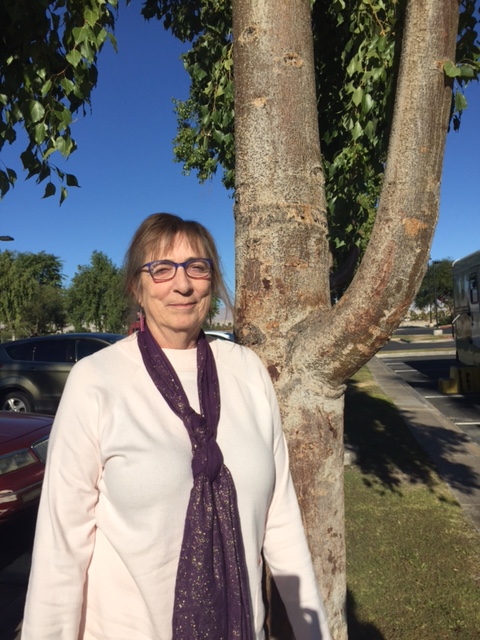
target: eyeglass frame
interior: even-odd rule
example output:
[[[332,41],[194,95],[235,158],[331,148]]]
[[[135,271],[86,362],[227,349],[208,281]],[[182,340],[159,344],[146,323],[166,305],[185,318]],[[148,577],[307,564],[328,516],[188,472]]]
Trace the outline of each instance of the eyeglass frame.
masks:
[[[156,260],[146,263],[140,267],[139,272],[148,272],[154,282],[157,283],[168,282],[175,278],[179,267],[183,267],[187,276],[188,277],[197,280],[208,279],[211,277],[213,269],[213,260],[209,258],[191,258],[181,263],[177,263],[171,260]],[[158,280],[155,279],[151,270],[152,265],[161,263],[159,264],[165,264],[174,266],[175,270],[172,276],[166,279]],[[202,276],[198,277],[189,275],[187,272],[187,268],[189,264],[200,261],[208,263],[210,270],[208,276]]]

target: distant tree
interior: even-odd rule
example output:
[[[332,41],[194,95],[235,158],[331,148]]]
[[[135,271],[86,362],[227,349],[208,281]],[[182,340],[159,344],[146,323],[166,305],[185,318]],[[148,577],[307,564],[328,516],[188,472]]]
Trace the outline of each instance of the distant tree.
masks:
[[[38,301],[41,306],[44,294],[51,295],[50,289],[57,289],[59,296],[63,277],[61,260],[52,254],[44,252],[34,253],[21,253],[3,250],[0,254],[0,322],[13,338],[20,332],[24,332],[30,325],[31,320],[25,322],[25,315],[29,315]],[[48,319],[44,315],[43,327],[48,325]],[[53,325],[56,322],[52,319]]]
[[[219,312],[220,308],[220,299],[217,297],[212,297],[212,298],[208,315],[207,320],[208,327],[211,328],[215,317]]]
[[[15,253],[6,249],[5,251],[0,252],[0,322],[4,330],[14,338],[15,332],[15,326],[18,320],[19,314],[19,301],[15,293],[15,275],[14,271]]]
[[[23,326],[29,335],[40,335],[57,332],[65,327],[66,323],[66,315],[64,297],[64,292],[61,288],[47,284],[43,285],[37,284],[36,289],[33,293],[28,302],[23,305],[21,312],[21,318]]]
[[[418,292],[415,298],[415,305],[420,309],[426,310],[430,313],[431,321],[436,321],[434,313],[436,306],[437,317],[439,313],[442,321],[451,321],[453,318],[453,291],[452,268],[453,259],[449,258],[445,258],[437,261],[429,262],[428,266]]]
[[[37,283],[40,285],[48,285],[59,288],[61,287],[64,277],[62,273],[62,262],[59,257],[42,251],[38,253],[32,253],[28,252],[22,253],[18,253],[16,259],[16,267],[19,273],[22,273],[26,280]]]
[[[67,306],[68,316],[76,330],[88,330],[92,329],[97,331],[120,332],[125,330],[129,305],[128,300],[123,288],[123,277],[120,269],[103,253],[99,251],[93,251],[90,265],[79,266],[67,291]]]

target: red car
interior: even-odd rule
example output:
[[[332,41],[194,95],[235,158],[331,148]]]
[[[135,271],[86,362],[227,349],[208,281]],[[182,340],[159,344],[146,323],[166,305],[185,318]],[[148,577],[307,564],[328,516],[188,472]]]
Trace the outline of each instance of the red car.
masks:
[[[0,411],[0,523],[1,523],[38,504],[44,473],[46,456],[49,436],[53,420],[52,416],[4,411]]]

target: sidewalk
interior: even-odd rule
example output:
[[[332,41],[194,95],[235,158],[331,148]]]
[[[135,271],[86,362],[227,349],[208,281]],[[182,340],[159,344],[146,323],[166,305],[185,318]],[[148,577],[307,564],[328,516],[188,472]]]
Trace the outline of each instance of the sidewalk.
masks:
[[[382,362],[381,358],[375,356],[367,365],[377,384],[396,406],[416,440],[435,464],[440,475],[450,488],[458,502],[475,527],[480,533],[480,445],[473,442],[455,425]]]

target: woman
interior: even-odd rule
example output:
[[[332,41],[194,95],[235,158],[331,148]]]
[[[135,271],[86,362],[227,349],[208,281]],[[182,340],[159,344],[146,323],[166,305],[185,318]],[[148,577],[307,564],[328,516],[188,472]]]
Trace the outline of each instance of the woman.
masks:
[[[71,372],[54,422],[40,507],[22,636],[23,640],[262,640],[265,613],[262,598],[262,550],[275,578],[298,640],[330,640],[324,612],[317,589],[288,465],[287,453],[276,398],[267,372],[252,350],[219,339],[208,343],[201,329],[209,310],[212,296],[226,297],[213,238],[202,225],[167,214],[154,214],[144,221],[133,238],[125,262],[127,287],[142,311],[141,331],[79,362]]]

